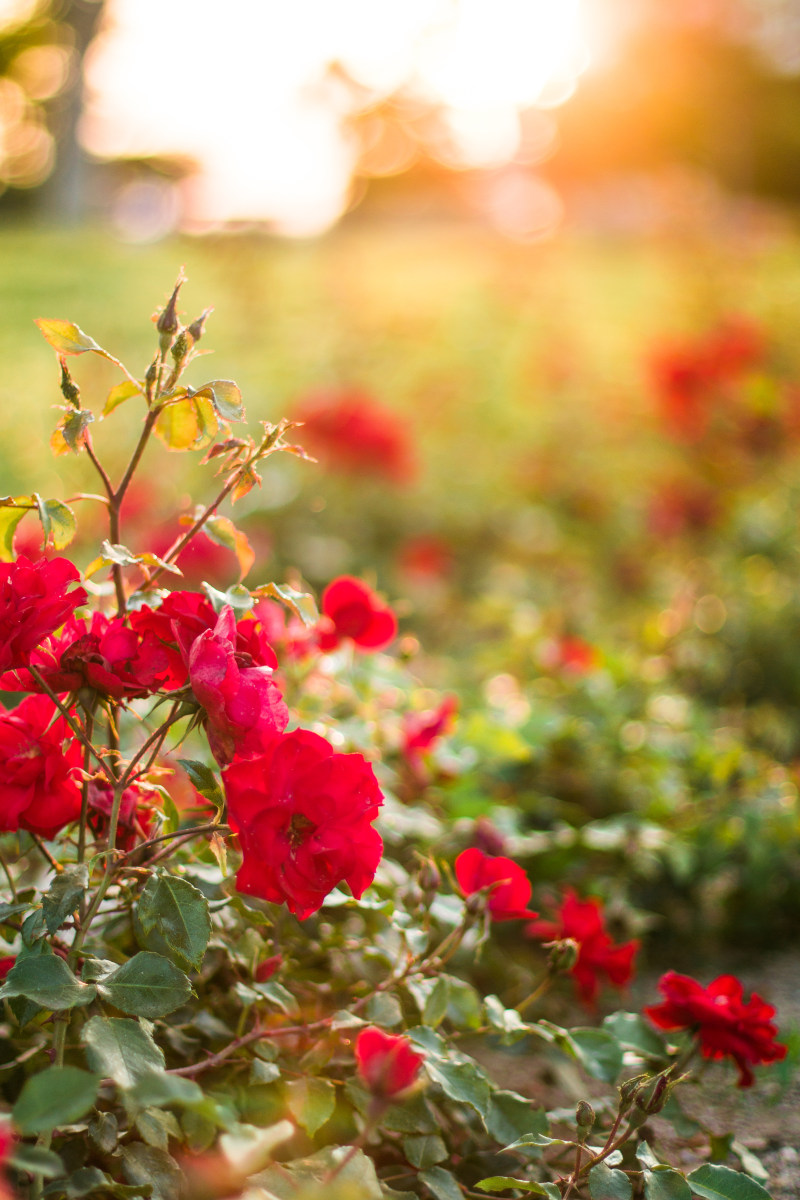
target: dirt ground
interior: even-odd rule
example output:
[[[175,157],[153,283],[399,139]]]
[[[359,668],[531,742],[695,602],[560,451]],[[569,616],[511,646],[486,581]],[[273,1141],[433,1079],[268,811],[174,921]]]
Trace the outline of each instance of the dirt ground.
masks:
[[[800,1200],[800,1067],[795,1063],[762,1079],[749,1090],[735,1087],[736,1071],[731,1063],[709,1063],[697,1083],[688,1084],[678,1093],[683,1110],[720,1138],[733,1132],[736,1141],[757,1156],[769,1176],[763,1183],[774,1200]],[[554,1058],[549,1066],[533,1075],[529,1057],[499,1049],[479,1054],[484,1067],[506,1087],[532,1097],[549,1109],[572,1106],[577,1099],[608,1094],[604,1087],[586,1079],[572,1062]],[[783,1036],[800,1032],[800,950],[763,957],[757,962],[715,962],[709,970],[695,973],[705,984],[723,972],[735,973],[743,982],[746,996],[753,990],[777,1008],[777,1022]],[[656,1116],[647,1124],[650,1142],[665,1160],[687,1172],[709,1159],[709,1139],[704,1132],[678,1143],[670,1125]],[[657,1000],[657,976],[644,976],[637,982],[629,998],[630,1010]],[[742,1170],[740,1159],[732,1154],[726,1163]],[[541,1013],[566,1024],[563,1012],[559,1015]],[[589,1023],[584,1013],[575,1023]]]

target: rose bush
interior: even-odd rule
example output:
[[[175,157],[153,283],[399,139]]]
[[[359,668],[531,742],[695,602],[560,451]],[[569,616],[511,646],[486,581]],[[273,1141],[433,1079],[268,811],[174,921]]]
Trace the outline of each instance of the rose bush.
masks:
[[[503,761],[504,812],[496,805],[496,825],[467,793],[471,814],[453,822],[447,806],[478,780],[477,751],[492,744],[490,723],[465,720],[471,756],[453,751],[456,701],[420,690],[402,655],[389,653],[399,627],[394,610],[356,576],[338,576],[322,593],[322,616],[299,582],[169,591],[171,568],[204,529],[233,548],[243,578],[254,564],[248,539],[218,509],[249,494],[273,454],[303,455],[283,421],[250,438],[231,429],[244,415],[241,393],[229,379],[184,385],[207,315],[183,325],[177,310],[182,278],[156,319],[157,351],[139,377],[68,320],[39,320],[39,328],[58,355],[64,406],[52,446],[84,456],[99,478],[109,535],[80,574],[65,558],[17,559],[2,569],[3,685],[33,695],[10,699],[0,718],[0,849],[7,888],[1,903],[4,1070],[0,1103],[9,1123],[0,1148],[18,1197],[284,1200],[326,1197],[444,1200],[514,1190],[558,1198],[705,1195],[753,1200],[768,1194],[752,1175],[712,1162],[688,1171],[668,1164],[669,1142],[646,1124],[654,1115],[683,1126],[677,1093],[696,1058],[732,1058],[746,1084],[754,1066],[783,1058],[771,1007],[727,976],[707,988],[667,972],[664,1004],[582,1025],[559,978],[571,972],[584,999],[594,1001],[601,979],[622,988],[631,977],[638,940],[613,942],[601,903],[568,890],[554,921],[536,918],[552,892],[528,866],[555,846],[563,873],[565,836],[513,825],[524,809]],[[175,541],[159,551],[124,545],[123,503],[153,434],[173,452],[199,450],[220,474],[216,495],[186,518]],[[105,400],[98,440],[67,361],[84,353],[110,359],[124,375]],[[48,554],[69,547],[77,522],[64,502],[19,496],[0,503],[9,530],[27,510],[39,515]],[[117,483],[111,481],[100,443],[117,408],[141,405],[140,436]],[[548,682],[579,704],[579,686],[597,686],[600,658],[563,652]],[[561,1058],[592,1079],[592,1097],[544,1107],[544,1085]],[[491,680],[490,708],[523,714],[528,700],[502,672]],[[525,1093],[505,1085],[513,1046],[525,1056]],[[502,746],[523,763],[509,723]],[[328,653],[345,642],[367,653]]]

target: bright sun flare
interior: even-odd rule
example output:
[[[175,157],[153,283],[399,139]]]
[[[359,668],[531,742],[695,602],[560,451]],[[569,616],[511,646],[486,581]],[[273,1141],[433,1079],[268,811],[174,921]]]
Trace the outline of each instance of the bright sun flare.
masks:
[[[190,218],[198,224],[266,217],[287,233],[319,232],[334,221],[346,205],[354,152],[341,130],[344,98],[324,83],[326,65],[337,61],[378,99],[404,84],[443,104],[461,161],[466,165],[494,165],[513,156],[519,141],[519,109],[535,104],[554,105],[569,96],[587,58],[580,0],[306,0],[288,4],[268,0],[190,0],[112,0],[110,25],[92,51],[88,76],[92,98],[84,125],[85,145],[99,155],[180,153],[192,156],[201,165],[190,194]]]

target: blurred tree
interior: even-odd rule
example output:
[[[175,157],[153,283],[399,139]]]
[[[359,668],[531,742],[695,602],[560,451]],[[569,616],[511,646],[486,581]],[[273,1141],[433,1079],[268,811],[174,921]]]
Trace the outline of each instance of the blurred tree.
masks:
[[[50,220],[73,222],[83,215],[86,198],[85,180],[87,163],[77,137],[83,102],[83,60],[97,31],[106,0],[35,0],[32,4],[22,5],[16,18],[0,28],[0,186],[5,203],[46,213]]]

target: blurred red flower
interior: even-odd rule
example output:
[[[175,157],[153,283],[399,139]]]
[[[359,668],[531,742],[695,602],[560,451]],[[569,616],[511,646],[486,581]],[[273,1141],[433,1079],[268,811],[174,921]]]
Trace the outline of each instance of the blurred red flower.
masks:
[[[0,982],[4,981],[9,972],[16,962],[16,955],[1,957],[0,960]]]
[[[36,667],[53,691],[63,693],[88,688],[117,700],[150,694],[160,688],[169,676],[169,660],[164,648],[150,632],[140,636],[120,618],[111,618],[94,611],[89,624],[83,619],[71,617],[60,632],[47,638],[40,647],[31,654],[29,662]],[[0,685],[10,690],[39,691],[40,687],[29,671],[23,669],[0,676]]]
[[[361,1030],[356,1040],[355,1053],[359,1074],[371,1092],[377,1097],[384,1100],[394,1099],[411,1087],[416,1080],[424,1061],[424,1056],[413,1048],[408,1038],[401,1035],[391,1035],[378,1028],[370,1026]]]
[[[0,829],[4,831],[24,829],[50,840],[61,829],[79,817],[81,809],[81,792],[78,775],[82,762],[82,749],[51,700],[42,694],[26,697],[13,711],[0,708]]]
[[[415,472],[412,444],[406,422],[394,412],[380,406],[368,392],[353,388],[321,390],[310,394],[298,404],[292,419],[303,424],[299,439],[326,467],[361,476],[370,475],[399,484],[406,484],[413,479]]]
[[[454,564],[454,552],[450,544],[436,535],[420,535],[405,540],[399,547],[397,557],[397,565],[401,572],[410,576],[422,584],[428,582],[447,578],[452,572]]]
[[[59,628],[78,606],[86,603],[87,593],[82,587],[67,591],[70,584],[81,579],[77,569],[67,558],[39,559],[34,562],[23,556],[10,563],[0,563],[0,670],[24,666],[33,650],[49,635]]]
[[[260,962],[255,969],[254,976],[255,981],[262,983],[267,982],[280,968],[283,964],[283,958],[282,954],[278,953]]]
[[[751,1064],[769,1063],[783,1059],[788,1051],[786,1046],[774,1040],[778,1030],[772,1020],[776,1010],[754,992],[746,1005],[743,1001],[743,986],[735,976],[721,975],[706,988],[690,977],[669,971],[659,980],[659,989],[666,998],[661,1004],[645,1007],[643,1011],[657,1027],[664,1029],[689,1029],[698,1037],[702,1056],[711,1059],[732,1058],[739,1070],[738,1087],[750,1087],[754,1081]]]
[[[227,605],[222,611],[213,629],[207,629],[193,641],[188,652],[189,681],[195,697],[206,711],[206,731],[213,756],[222,764],[230,763],[235,755],[241,758],[259,754],[273,738],[283,732],[289,720],[288,708],[279,689],[272,679],[272,667],[254,662],[250,654],[238,648],[237,623],[233,609]]]
[[[540,653],[540,658],[543,666],[550,670],[558,670],[574,675],[583,675],[597,667],[599,658],[597,649],[587,641],[575,635],[564,634],[543,644]]]
[[[460,853],[455,861],[455,874],[463,895],[467,898],[488,888],[487,908],[492,920],[500,921],[535,917],[539,914],[524,907],[531,898],[531,885],[524,870],[510,858],[488,856],[475,846]]]
[[[323,615],[317,627],[317,638],[320,649],[326,652],[333,650],[345,639],[350,639],[361,649],[373,651],[385,648],[397,634],[397,619],[393,612],[366,584],[354,577],[342,576],[333,581],[323,592],[321,606]]]
[[[458,705],[457,697],[449,695],[444,697],[441,703],[436,709],[419,712],[408,712],[403,715],[402,730],[402,747],[404,755],[413,765],[418,763],[424,754],[444,735],[450,730],[453,724]]]
[[[636,939],[616,946],[605,928],[602,902],[596,899],[581,900],[570,888],[566,893],[556,921],[539,920],[526,927],[526,935],[545,941],[574,940],[578,946],[578,958],[571,970],[580,996],[589,1006],[594,1004],[599,989],[600,977],[605,976],[615,987],[623,987],[632,979],[634,971],[634,959],[640,944]]]
[[[344,881],[358,899],[373,880],[382,852],[382,840],[372,825],[383,799],[371,765],[359,754],[337,754],[328,741],[310,731],[298,730],[277,737],[259,756],[235,761],[223,771],[231,827],[238,833],[244,860],[237,876],[237,890],[277,903],[284,903],[302,920],[319,909],[327,894]]]

